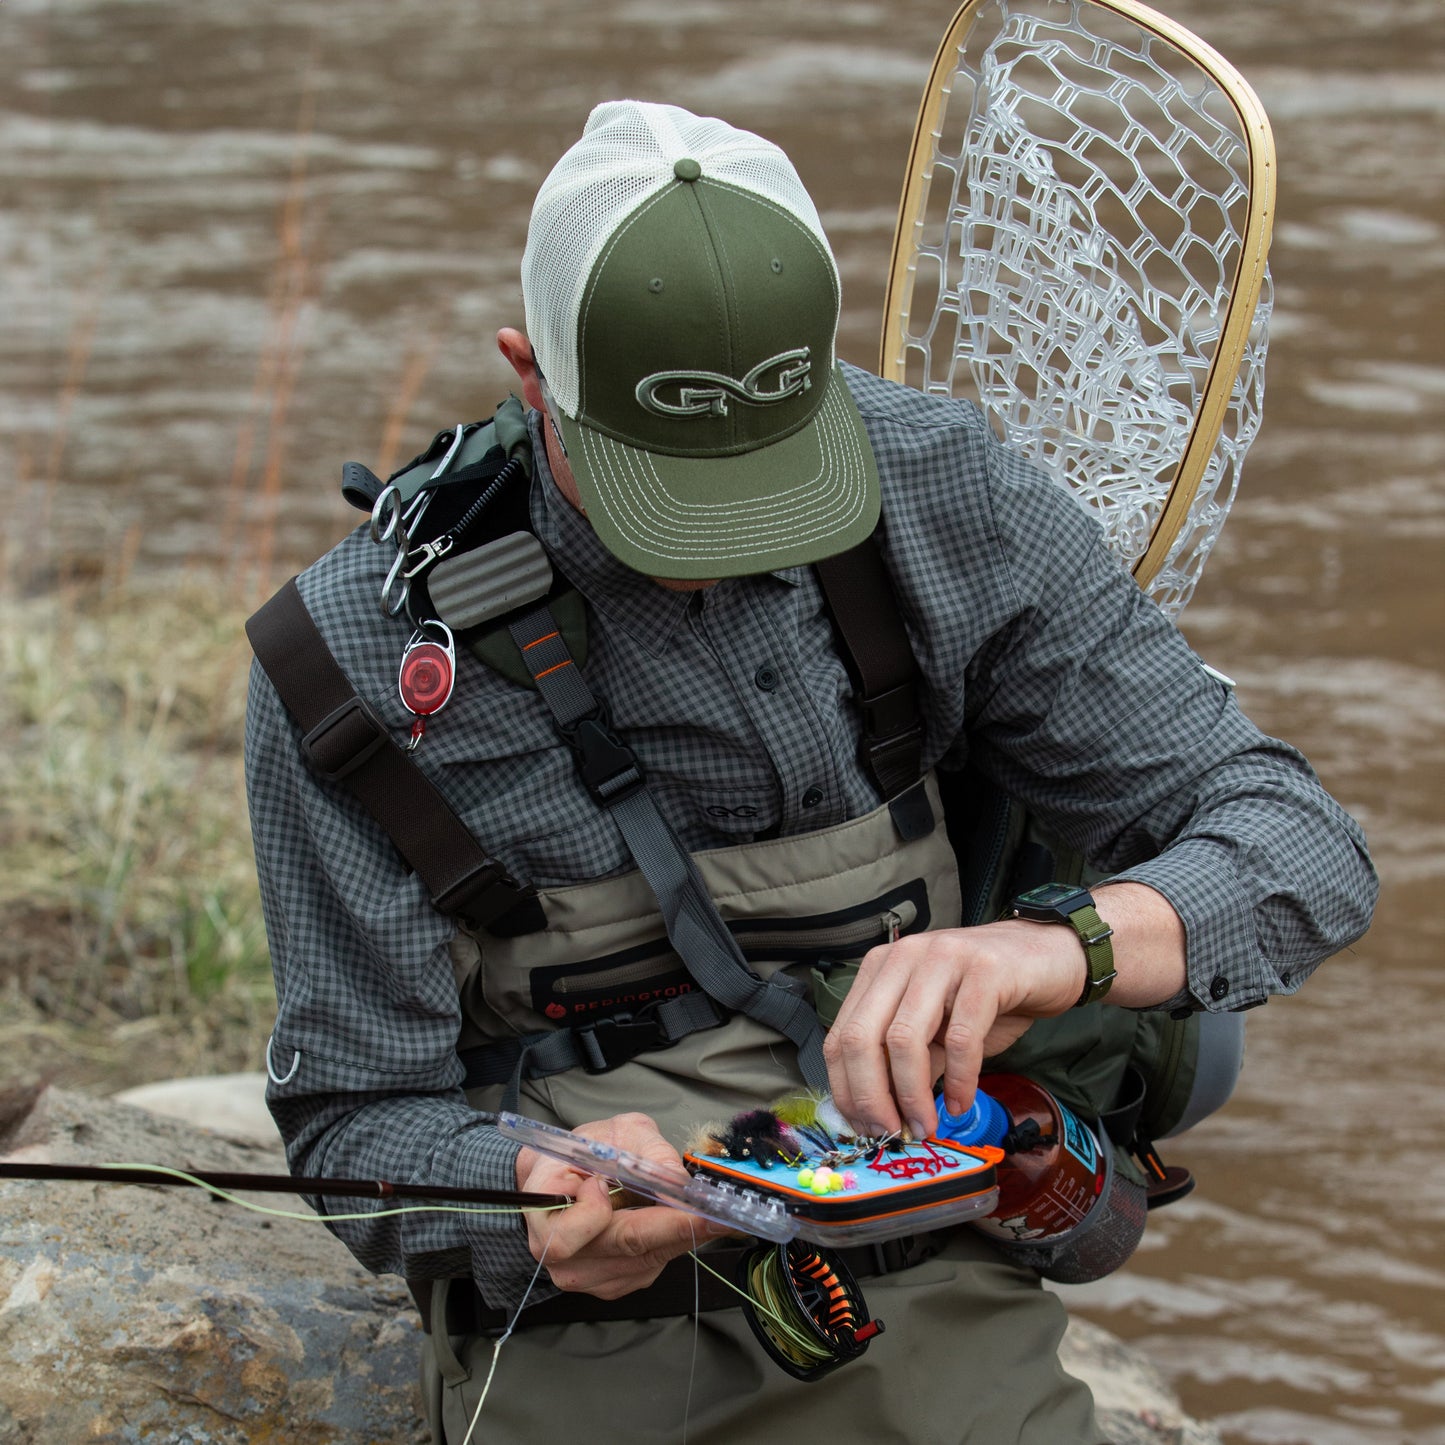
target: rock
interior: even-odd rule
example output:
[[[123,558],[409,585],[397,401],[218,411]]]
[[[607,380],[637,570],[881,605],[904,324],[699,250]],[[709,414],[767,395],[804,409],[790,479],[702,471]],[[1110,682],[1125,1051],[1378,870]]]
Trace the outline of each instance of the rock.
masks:
[[[194,1189],[0,1180],[0,1445],[260,1445],[421,1445],[430,1439],[419,1417],[415,1380],[420,1328],[402,1281],[369,1275],[321,1225],[263,1218]],[[40,1094],[22,1119],[8,1094],[9,1126],[0,1115],[0,1144],[13,1160],[90,1163],[142,1161],[202,1169],[285,1172],[280,1148],[238,1143],[119,1103],[50,1090]],[[273,1207],[306,1211],[303,1202],[283,1196],[252,1196]]]
[[[263,1445],[422,1445],[429,1439],[418,1412],[415,1376],[420,1329],[402,1281],[365,1272],[322,1225],[262,1217],[189,1189],[0,1180],[0,1445]],[[220,1118],[195,1080],[149,1097],[165,1114],[198,1115],[207,1129],[127,1104],[55,1090],[0,1089],[0,1149],[8,1159],[86,1164],[140,1161],[211,1170],[285,1172],[279,1141],[262,1129],[263,1142],[216,1133],[237,1128]],[[1064,1367],[1091,1385],[1113,1445],[1219,1445],[1218,1433],[1186,1418],[1163,1380],[1142,1357],[1096,1326],[1072,1320],[1063,1348]],[[259,1098],[261,1076],[239,1076],[226,1085],[236,1097]],[[306,1210],[285,1196],[252,1196],[274,1208]]]
[[[1112,1445],[1223,1445],[1217,1429],[1187,1417],[1163,1376],[1146,1358],[1098,1326],[1072,1315],[1059,1355],[1067,1372],[1087,1382],[1094,1394],[1099,1421]],[[1059,1291],[1067,1303],[1067,1289]]]
[[[235,1140],[279,1147],[279,1138],[265,1102],[266,1074],[257,1072],[168,1080],[133,1087],[111,1097],[117,1100],[165,1117],[186,1121]]]

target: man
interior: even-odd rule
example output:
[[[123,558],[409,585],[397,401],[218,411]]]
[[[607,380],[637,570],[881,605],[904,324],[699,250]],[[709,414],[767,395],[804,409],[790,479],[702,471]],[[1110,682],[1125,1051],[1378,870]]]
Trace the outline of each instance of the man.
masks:
[[[930,779],[924,816],[890,807],[859,757],[861,721],[812,565],[875,537],[922,673],[923,770],[976,767],[1112,876],[1093,901],[1112,932],[1112,1003],[1135,1009],[1244,1009],[1296,987],[1320,960],[1364,931],[1375,891],[1362,837],[1294,751],[1258,733],[1107,552],[1097,528],[1065,492],[1002,450],[977,412],[834,364],[838,276],[814,208],[786,156],[760,138],[668,106],[603,104],[538,192],[522,272],[528,330],[498,335],[531,412],[530,528],[586,605],[586,617],[458,661],[455,695],[430,722],[414,760],[512,876],[536,886],[545,925],[458,931],[346,788],[307,771],[297,726],[258,670],[246,737],[253,824],[278,988],[270,1099],[296,1171],[575,1194],[560,1214],[414,1214],[334,1225],[364,1264],[450,1284],[433,1290],[422,1382],[436,1440],[470,1435],[498,1331],[546,1270],[498,1363],[475,1438],[525,1441],[579,1429],[610,1441],[694,1440],[792,1440],[821,1430],[862,1439],[1097,1442],[1089,1393],[1057,1366],[1064,1316],[1055,1298],[967,1229],[880,1257],[864,1289],[889,1334],[811,1393],[764,1360],[735,1309],[693,1309],[671,1262],[721,1231],[658,1205],[616,1208],[599,1181],[501,1139],[487,1114],[504,1096],[495,1082],[462,1095],[458,1046],[517,1060],[522,1112],[669,1162],[692,1126],[782,1095],[823,1068],[842,1114],[865,1132],[932,1128],[936,1080],[951,1112],[968,1107],[981,1066],[1041,1019],[1098,1003],[1110,980],[1074,929],[1015,919],[962,929],[957,874]],[[614,1068],[527,1068],[527,1051],[583,1000],[606,1014],[619,996],[698,995],[667,946],[649,850],[670,831],[693,856],[704,886],[732,924],[850,919],[871,899],[891,922],[866,954],[818,1058],[808,1030],[783,1035],[747,1010],[714,1012]],[[397,694],[397,663],[411,627],[378,616],[373,598],[388,561],[359,531],[301,577],[301,595],[347,678],[400,741],[413,723]],[[615,745],[640,762],[661,824],[639,826],[584,787],[557,716],[556,672],[604,705]],[[808,969],[772,961],[769,1003]],[[516,670],[542,644],[564,649],[548,667]]]

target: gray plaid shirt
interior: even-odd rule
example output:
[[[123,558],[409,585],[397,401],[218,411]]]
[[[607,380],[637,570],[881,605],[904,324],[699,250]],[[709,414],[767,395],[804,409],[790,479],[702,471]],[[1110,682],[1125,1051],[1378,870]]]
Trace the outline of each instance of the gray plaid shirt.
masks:
[[[1189,993],[1200,1008],[1242,1009],[1297,988],[1316,965],[1365,930],[1376,890],[1362,835],[1294,750],[1259,733],[1107,550],[1097,526],[1067,492],[1001,448],[976,408],[891,385],[850,367],[847,375],[884,478],[882,545],[925,682],[926,766],[977,765],[1033,810],[1047,829],[1107,871],[1151,885],[1173,903],[1187,927]],[[272,1052],[271,1104],[298,1173],[513,1187],[515,1150],[465,1104],[454,1049],[461,1018],[446,944],[453,931],[368,815],[345,791],[307,772],[295,727],[260,669],[253,670],[246,743],[251,816],[279,1002]],[[811,568],[731,580],[701,593],[670,593],[622,567],[554,489],[534,421],[533,521],[540,539],[591,607],[586,678],[642,760],[661,810],[692,851],[823,828],[871,810],[879,800],[858,762],[859,721]],[[517,875],[545,887],[623,872],[631,866],[618,832],[582,789],[539,697],[460,654],[454,697],[431,722],[416,759],[479,839]],[[376,597],[391,556],[358,529],[300,577],[301,593],[342,667],[402,742],[411,728],[395,680],[410,624],[381,616]],[[519,1219],[508,1215],[423,1213],[334,1227],[368,1267],[414,1274],[474,1273],[494,1305],[514,1303],[533,1267]]]

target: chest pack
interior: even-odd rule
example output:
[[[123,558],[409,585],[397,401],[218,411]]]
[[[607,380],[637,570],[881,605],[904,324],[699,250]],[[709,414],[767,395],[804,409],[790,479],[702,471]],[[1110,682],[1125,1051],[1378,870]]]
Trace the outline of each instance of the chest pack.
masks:
[[[444,617],[443,633],[498,673],[537,690],[595,803],[611,813],[653,895],[688,978],[644,1001],[628,998],[582,1023],[559,1027],[554,999],[537,1029],[461,1041],[467,1089],[504,1084],[503,1104],[511,1108],[524,1081],[581,1070],[594,1077],[720,1025],[736,1013],[793,1041],[807,1082],[826,1087],[820,1043],[868,946],[884,939],[860,934],[853,960],[813,969],[806,987],[784,971],[763,978],[745,955],[747,927],[722,923],[703,878],[650,799],[641,763],[582,678],[588,617],[581,598],[532,536],[527,504],[530,445],[523,406],[512,397],[490,421],[452,428],[384,483],[360,463],[347,463],[342,484],[347,501],[372,513],[372,538],[397,545],[381,598],[387,612],[408,611],[422,638]],[[256,656],[302,731],[305,759],[315,775],[349,790],[387,833],[440,912],[502,951],[550,927],[544,900],[527,880],[515,877],[469,829],[347,678],[309,614],[293,578],[246,625]],[[1231,1038],[1201,1063],[1201,1018],[1137,1012],[1103,1005],[1039,1021],[991,1069],[1028,1074],[1140,1156],[1155,1198],[1176,1197],[1188,1188],[1185,1171],[1164,1169],[1152,1143],[1229,1095]],[[933,833],[935,813],[923,776],[919,673],[881,555],[873,539],[814,566],[861,720],[860,762],[878,791],[895,839],[887,851],[905,851]],[[1014,893],[1046,881],[1089,881],[1082,859],[1051,846],[1017,805],[975,772],[941,774],[936,783],[962,890],[955,921],[970,925],[996,918]],[[941,917],[911,915],[896,928],[951,926],[953,907]]]

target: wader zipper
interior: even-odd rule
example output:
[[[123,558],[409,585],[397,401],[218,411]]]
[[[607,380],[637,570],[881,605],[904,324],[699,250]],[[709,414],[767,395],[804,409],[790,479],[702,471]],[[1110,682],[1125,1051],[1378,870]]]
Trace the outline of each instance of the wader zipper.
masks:
[[[562,976],[552,982],[550,991],[559,994],[607,989],[652,978],[679,966],[676,956],[669,952],[654,955],[603,971]]]
[[[918,917],[917,905],[905,898],[895,908],[846,923],[814,928],[740,933],[737,938],[744,955],[759,957],[779,948],[815,950],[821,954],[863,950],[895,938],[912,926]],[[652,978],[677,964],[673,953],[660,953],[603,971],[564,975],[551,982],[551,991],[559,995],[613,988]]]
[[[844,949],[866,948],[887,942],[905,932],[917,920],[917,906],[910,900],[904,899],[893,909],[848,923],[813,929],[781,930],[772,932],[740,933],[739,942],[745,954],[756,954],[779,948],[795,949],[807,948],[829,953]]]

